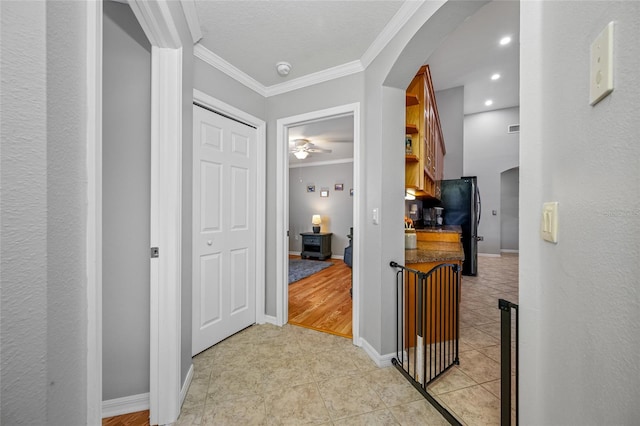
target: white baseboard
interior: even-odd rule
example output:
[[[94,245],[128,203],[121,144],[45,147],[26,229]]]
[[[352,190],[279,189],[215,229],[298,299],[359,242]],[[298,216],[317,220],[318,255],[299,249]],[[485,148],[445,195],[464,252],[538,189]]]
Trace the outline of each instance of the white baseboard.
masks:
[[[135,395],[108,400],[102,402],[102,418],[105,418],[147,410],[150,408],[149,393]],[[194,367],[192,363],[190,367],[182,387],[180,394],[180,405],[182,405],[186,396],[194,374]]]
[[[389,354],[381,355],[363,338],[361,338],[359,343],[362,348],[367,354],[376,364],[378,367],[382,368],[387,367],[392,365],[391,360],[395,357],[394,353]]]
[[[265,323],[266,323],[274,325],[278,325],[277,323],[277,319],[275,316],[265,315],[264,318]]]
[[[144,394],[133,395],[126,397],[119,398],[108,400],[102,402],[102,418],[104,418],[126,414],[141,411],[148,410],[150,406],[149,393],[142,393]]]
[[[332,255],[331,258],[334,259],[344,260],[344,255]]]
[[[289,251],[289,255],[291,255],[300,256],[301,254],[301,252],[291,251]]]
[[[180,407],[183,404],[185,399],[191,383],[194,375],[194,366],[195,365],[191,364],[181,390],[180,395]]]
[[[519,250],[509,249],[500,249],[501,253],[506,253],[519,254]]]
[[[500,257],[500,254],[484,253],[478,253],[478,257]]]

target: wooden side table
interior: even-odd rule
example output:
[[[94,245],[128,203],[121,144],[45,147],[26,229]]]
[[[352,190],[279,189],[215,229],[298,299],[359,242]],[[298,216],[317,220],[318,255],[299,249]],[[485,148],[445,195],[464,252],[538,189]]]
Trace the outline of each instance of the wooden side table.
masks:
[[[320,260],[324,260],[331,257],[332,254],[331,249],[331,239],[332,233],[314,233],[309,232],[305,233],[301,233],[302,239],[302,247],[301,258],[316,258]]]

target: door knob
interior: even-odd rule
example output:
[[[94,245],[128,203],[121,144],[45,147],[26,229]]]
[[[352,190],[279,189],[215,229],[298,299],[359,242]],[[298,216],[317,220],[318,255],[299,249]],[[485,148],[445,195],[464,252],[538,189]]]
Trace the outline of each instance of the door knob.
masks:
[[[207,245],[211,246],[213,243],[213,241],[212,240],[208,240],[207,243]]]

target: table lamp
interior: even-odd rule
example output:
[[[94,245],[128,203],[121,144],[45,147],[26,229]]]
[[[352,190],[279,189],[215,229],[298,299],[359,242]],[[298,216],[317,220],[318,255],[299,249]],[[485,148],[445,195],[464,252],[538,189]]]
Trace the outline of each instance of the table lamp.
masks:
[[[312,229],[313,229],[313,233],[318,233],[320,232],[321,216],[319,215],[313,215],[312,218],[312,224],[314,225]]]

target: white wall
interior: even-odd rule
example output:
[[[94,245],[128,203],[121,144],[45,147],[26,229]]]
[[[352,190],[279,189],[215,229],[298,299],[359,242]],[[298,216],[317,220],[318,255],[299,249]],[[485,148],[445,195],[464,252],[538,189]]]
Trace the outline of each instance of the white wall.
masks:
[[[516,167],[501,173],[500,216],[501,229],[500,234],[501,241],[500,248],[502,250],[518,251],[519,246],[519,168]]]
[[[449,89],[435,92],[435,96],[436,100],[444,139],[445,143],[446,153],[444,160],[444,179],[457,179],[463,176],[463,155],[464,133],[464,86],[460,86]]]
[[[482,214],[478,234],[484,237],[484,241],[478,241],[478,253],[499,254],[501,241],[500,232],[501,215],[500,206],[500,176],[503,171],[519,166],[519,133],[507,133],[507,125],[519,123],[519,107],[514,107],[481,113],[466,115],[464,121],[464,176],[477,176],[482,202]],[[491,214],[495,209],[496,215]]]
[[[86,87],[85,4],[81,2],[0,2],[1,27],[1,153],[0,174],[2,189],[0,204],[2,237],[0,247],[2,281],[0,345],[1,351],[1,408],[0,423],[9,425],[56,424],[85,424],[87,419],[86,256],[86,131],[85,127]]]
[[[638,112],[640,107],[640,2],[521,2],[521,87],[520,296],[521,327],[520,364],[521,424],[637,424],[640,417],[640,287],[638,280],[640,273],[640,153]],[[609,21],[615,21],[614,52],[614,92],[594,107],[588,105],[589,46]],[[556,245],[542,241],[539,235],[541,208],[544,201],[559,201],[559,241]]]
[[[315,214],[320,214],[322,219],[321,232],[332,232],[332,256],[343,256],[345,247],[349,244],[347,236],[353,224],[353,203],[354,197],[350,195],[350,188],[353,188],[353,162],[338,164],[332,164],[316,166],[289,168],[289,251],[298,252],[302,250],[300,232],[312,232],[311,217]],[[321,188],[329,188],[329,197],[320,197]],[[335,183],[343,183],[343,191],[334,191]],[[315,192],[307,192],[307,185],[315,185]]]
[[[150,261],[149,256],[150,234],[151,136],[151,46],[129,6],[125,4],[107,1],[103,7],[103,203],[103,400],[110,400],[149,392],[150,350]]]

